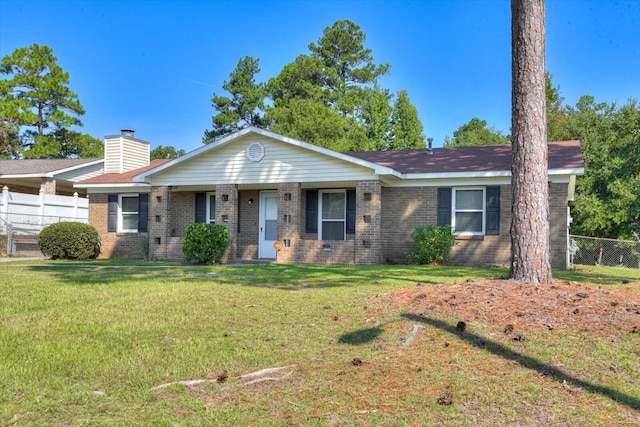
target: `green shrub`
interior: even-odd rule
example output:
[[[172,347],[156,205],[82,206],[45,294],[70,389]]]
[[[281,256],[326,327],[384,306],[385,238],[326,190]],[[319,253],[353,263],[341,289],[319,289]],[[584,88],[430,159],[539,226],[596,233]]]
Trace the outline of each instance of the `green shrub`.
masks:
[[[80,260],[96,258],[100,252],[100,240],[99,235],[96,229],[90,225],[77,222],[61,222],[47,226],[39,233],[38,240],[38,245],[40,250],[44,255],[49,256],[53,259],[59,259]]]
[[[456,243],[453,234],[452,227],[448,225],[444,226],[433,226],[419,226],[409,235],[417,245],[417,251],[405,253],[407,257],[417,264],[428,264],[433,263],[440,264],[446,262],[450,256],[450,250]]]
[[[182,249],[187,261],[196,261],[203,264],[212,264],[220,261],[227,247],[228,239],[227,228],[221,225],[201,223],[195,223],[189,225],[185,230]]]

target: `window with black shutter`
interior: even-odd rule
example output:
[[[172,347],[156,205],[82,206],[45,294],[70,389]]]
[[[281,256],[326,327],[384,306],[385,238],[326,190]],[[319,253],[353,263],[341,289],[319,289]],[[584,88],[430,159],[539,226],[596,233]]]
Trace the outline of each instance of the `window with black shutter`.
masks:
[[[139,194],[138,213],[138,232],[148,232],[148,194]]]
[[[118,194],[108,194],[108,232],[117,232],[118,202]]]
[[[318,190],[306,190],[306,208],[305,233],[318,233]]]
[[[202,192],[203,193],[195,193],[195,223],[202,223],[206,222],[206,205],[207,207],[206,198],[206,193]]]
[[[451,188],[438,188],[437,197],[437,225],[441,226],[444,225],[451,225],[452,190]]]
[[[500,187],[498,186],[486,188],[486,235],[500,235]]]

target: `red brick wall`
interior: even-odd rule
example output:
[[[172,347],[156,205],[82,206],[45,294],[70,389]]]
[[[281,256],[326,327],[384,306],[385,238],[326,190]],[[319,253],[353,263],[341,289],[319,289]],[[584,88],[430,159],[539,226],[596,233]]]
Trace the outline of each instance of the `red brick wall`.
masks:
[[[378,264],[383,262],[383,249],[381,229],[382,223],[382,214],[381,214],[382,202],[381,195],[382,189],[380,181],[362,181],[357,183],[356,192],[356,234],[355,236],[356,264]]]
[[[411,232],[419,225],[436,225],[437,187],[410,187],[408,188],[382,188],[382,233],[385,251],[384,256],[387,261],[398,263],[408,263],[404,253],[415,250],[415,244],[409,237]],[[501,189],[500,235],[462,236],[456,237],[457,244],[453,247],[449,264],[456,265],[479,266],[498,265],[509,266],[511,255],[510,251],[511,185],[503,185]],[[566,268],[566,231],[567,184],[550,184],[549,198],[551,241],[551,259],[553,268]]]
[[[259,210],[260,192],[256,190],[240,191],[240,230],[238,233],[238,240],[237,258],[245,260],[258,259],[259,220]],[[248,204],[250,199],[253,200],[251,205]]]
[[[108,194],[91,194],[89,198],[89,223],[97,229],[101,239],[101,251],[100,258],[142,258],[147,255],[148,245],[148,233],[119,233],[107,231]]]
[[[563,269],[567,268],[567,254],[568,210],[568,188],[567,184],[555,183],[551,183],[549,189],[550,228],[550,253],[552,268],[559,269]]]
[[[278,234],[280,239],[291,239],[291,246],[282,249],[278,256],[278,262],[342,264],[366,264],[384,262],[407,263],[406,252],[416,250],[409,234],[419,225],[436,224],[437,187],[381,187],[377,181],[362,181],[356,189],[356,237],[343,242],[324,242],[317,240],[317,234],[304,234],[306,192],[297,184],[283,184],[279,185],[278,218]],[[142,257],[142,249],[148,240],[152,258],[161,259],[182,259],[181,238],[185,229],[195,219],[195,192],[171,192],[168,187],[153,189],[150,196],[149,227],[149,241],[146,233],[107,233],[107,194],[94,194],[90,196],[89,221],[98,231],[102,240],[102,257]],[[216,220],[229,229],[229,248],[223,261],[229,263],[241,259],[258,259],[259,194],[257,190],[237,192],[235,185],[217,187]],[[500,235],[458,237],[449,262],[454,265],[508,265],[510,260],[510,234],[511,185],[501,186],[501,218]],[[551,258],[553,268],[566,268],[567,184],[550,184],[549,198],[551,217]],[[236,197],[240,198],[240,229],[237,233],[238,202]],[[291,223],[285,223],[284,214],[291,215]],[[222,214],[229,216],[229,223],[222,222]],[[222,201],[223,193],[230,197],[226,203]],[[163,247],[154,247],[158,237]],[[365,193],[371,193],[371,200],[365,200]],[[285,200],[285,194],[291,194],[291,200]],[[252,205],[247,204],[249,199],[253,199]],[[330,248],[322,247],[330,243]]]
[[[223,263],[230,263],[235,262],[237,258],[238,238],[237,232],[238,210],[238,195],[237,186],[232,184],[222,184],[216,186],[216,223],[225,226],[228,231],[228,246],[222,260]],[[227,222],[223,221],[226,215]]]
[[[279,239],[283,246],[277,256],[278,262],[287,263],[298,263],[304,253],[304,245],[301,246],[301,235],[304,225],[302,221],[302,192],[300,183],[286,183],[278,185],[278,233]],[[289,241],[289,247],[285,246],[286,241]]]

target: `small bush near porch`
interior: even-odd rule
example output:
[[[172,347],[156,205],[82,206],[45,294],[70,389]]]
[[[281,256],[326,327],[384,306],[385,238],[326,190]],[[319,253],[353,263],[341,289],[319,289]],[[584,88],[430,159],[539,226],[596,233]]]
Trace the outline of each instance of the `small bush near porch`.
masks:
[[[215,266],[198,267],[162,264],[120,265],[115,261],[80,263],[47,262],[42,267],[11,263],[0,267],[0,425],[220,425],[224,426],[339,425],[407,426],[416,425],[634,425],[640,423],[640,271],[608,268],[556,272],[556,283],[525,288],[502,279],[505,270],[423,266],[330,267],[305,265]]]

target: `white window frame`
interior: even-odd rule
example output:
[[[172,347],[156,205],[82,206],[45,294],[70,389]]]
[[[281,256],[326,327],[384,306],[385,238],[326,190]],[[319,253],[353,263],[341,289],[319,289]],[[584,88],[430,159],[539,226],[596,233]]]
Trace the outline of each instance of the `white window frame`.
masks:
[[[213,195],[215,199],[216,192],[215,191],[213,192],[207,192],[206,195],[206,212],[205,221],[208,223],[214,224],[216,223],[215,216],[216,215],[215,210],[215,203],[214,201],[213,214],[212,216],[210,199]]]
[[[123,233],[138,233],[138,225],[140,212],[139,211],[139,193],[122,193],[118,195],[118,218],[117,231]],[[133,212],[125,212],[123,209],[123,198],[138,198],[138,209],[135,213]],[[124,215],[135,215],[137,216],[138,220],[134,229],[124,229]]]
[[[346,189],[334,189],[330,190],[320,190],[318,193],[319,200],[318,201],[318,240],[322,240],[323,232],[323,222],[343,222],[343,234],[344,238],[341,240],[346,240],[346,224],[347,220],[346,215],[347,204],[346,195]],[[323,211],[323,205],[322,207],[323,197],[324,193],[339,193],[343,194],[344,200],[344,208],[343,215],[342,219],[323,219],[322,215]]]
[[[454,187],[452,197],[451,224],[454,231],[454,235],[486,235],[486,187]],[[482,228],[480,232],[472,231],[459,231],[456,225],[456,213],[460,213],[467,212],[481,212],[482,216]],[[477,191],[482,190],[482,205],[481,209],[457,209],[457,191]]]

